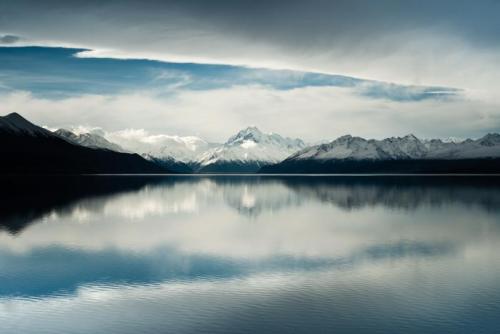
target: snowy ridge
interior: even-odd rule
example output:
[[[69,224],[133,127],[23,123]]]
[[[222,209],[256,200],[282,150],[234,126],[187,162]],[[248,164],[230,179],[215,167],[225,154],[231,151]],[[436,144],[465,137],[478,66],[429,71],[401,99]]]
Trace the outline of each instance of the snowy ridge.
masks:
[[[348,135],[340,137],[330,143],[312,146],[304,149],[290,156],[285,160],[318,160],[322,161],[329,160],[382,160],[447,159],[464,159],[487,158],[496,158],[500,157],[500,134],[489,134],[477,140],[468,139],[463,141],[444,141],[439,139],[425,140],[421,140],[413,135],[409,135],[402,137],[393,137],[380,140],[368,139]]]
[[[174,159],[184,163],[189,163],[196,160],[200,154],[217,145],[208,142],[196,136],[177,136],[161,134],[157,135],[149,135],[143,130],[125,130],[106,134],[105,138],[112,142],[117,143],[125,149],[142,155],[156,158],[166,160]]]
[[[263,165],[279,162],[298,150],[305,147],[304,141],[297,139],[285,138],[275,133],[265,134],[255,127],[249,127],[240,131],[235,135],[231,137],[223,144],[210,143],[196,136],[175,136],[162,134],[156,135],[149,135],[145,130],[126,130],[105,134],[106,139],[112,142],[117,143],[126,150],[140,154],[147,159],[159,163],[171,166],[175,164],[180,166],[187,165],[196,170],[200,170],[209,166],[225,164],[227,169],[235,172],[243,170],[257,170]]]
[[[76,134],[71,131],[64,129],[57,129],[54,133],[60,137],[72,143],[90,148],[103,149],[124,153],[131,153],[118,145],[107,140],[102,136],[96,133],[88,133]]]

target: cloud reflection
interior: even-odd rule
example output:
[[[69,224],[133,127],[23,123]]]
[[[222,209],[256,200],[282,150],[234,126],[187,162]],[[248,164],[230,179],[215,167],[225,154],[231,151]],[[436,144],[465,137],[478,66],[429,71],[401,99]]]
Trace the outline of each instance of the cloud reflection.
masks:
[[[298,332],[329,331],[364,320],[366,328],[386,333],[388,328],[372,319],[391,319],[406,326],[411,319],[426,319],[412,325],[420,332],[425,321],[435,321],[433,327],[466,311],[487,330],[498,294],[500,238],[499,185],[495,178],[397,177],[259,177],[255,176],[125,177],[105,177],[5,180],[3,189],[0,218],[5,230],[0,232],[0,322],[5,333],[35,333],[42,329],[49,332],[99,333],[104,328],[114,333],[161,333],[165,327],[175,332],[223,332],[236,329],[242,332],[264,332],[269,329],[266,317],[280,317]],[[456,323],[444,324],[453,329]]]

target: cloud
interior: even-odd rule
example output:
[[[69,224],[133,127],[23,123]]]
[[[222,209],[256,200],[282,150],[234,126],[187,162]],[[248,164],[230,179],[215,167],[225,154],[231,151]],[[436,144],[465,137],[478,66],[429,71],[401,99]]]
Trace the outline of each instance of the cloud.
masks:
[[[95,134],[103,136],[105,133],[105,132],[102,128],[98,127],[91,127],[79,125],[78,126],[74,126],[69,129],[70,130],[74,133],[78,135],[88,133]]]
[[[499,1],[481,0],[472,2],[411,0],[402,4],[398,1],[388,0],[369,2],[360,0],[348,1],[313,0],[309,1],[235,1],[223,0],[206,2],[201,0],[185,1],[108,1],[104,4],[96,1],[66,1],[50,0],[43,3],[27,0],[0,3],[0,12],[4,13],[0,28],[26,37],[26,44],[59,45],[87,47],[91,50],[80,53],[82,57],[144,58],[174,61],[248,65],[256,67],[284,68],[346,75],[399,83],[447,86],[478,90],[495,90],[500,84],[500,43],[497,37],[500,32],[499,6]]]
[[[21,39],[17,36],[11,35],[0,35],[0,44],[13,44],[19,41]]]
[[[490,131],[500,131],[500,99],[485,102],[467,94],[444,99],[429,99],[417,101],[397,101],[386,99],[375,99],[359,94],[359,88],[331,87],[306,87],[287,90],[280,90],[257,85],[198,91],[181,91],[172,96],[165,97],[146,92],[118,95],[87,95],[55,100],[37,97],[25,92],[17,92],[1,95],[0,114],[18,112],[36,123],[46,125],[51,128],[76,126],[99,127],[111,132],[129,129],[131,135],[149,137],[160,134],[181,135],[196,135],[210,141],[219,142],[224,141],[240,129],[249,125],[255,125],[267,132],[275,132],[292,137],[300,137],[308,141],[331,139],[347,133],[373,138],[412,133],[422,137],[476,137]]]

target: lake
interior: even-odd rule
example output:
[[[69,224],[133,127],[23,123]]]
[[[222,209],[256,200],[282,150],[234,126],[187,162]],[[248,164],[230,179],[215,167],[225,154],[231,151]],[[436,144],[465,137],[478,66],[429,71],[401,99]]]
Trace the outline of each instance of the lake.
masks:
[[[500,331],[500,178],[480,176],[82,176],[78,177],[2,177],[0,213],[0,333],[121,333],[490,333]]]

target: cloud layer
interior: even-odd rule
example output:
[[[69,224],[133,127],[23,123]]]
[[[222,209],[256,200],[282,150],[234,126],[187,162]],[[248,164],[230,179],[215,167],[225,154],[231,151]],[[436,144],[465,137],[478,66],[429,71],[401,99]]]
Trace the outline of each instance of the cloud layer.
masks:
[[[233,1],[223,0],[206,2],[201,0],[185,1],[109,1],[104,4],[97,1],[72,1],[52,0],[42,2],[22,0],[0,4],[0,31],[25,37],[27,43],[89,47],[92,51],[83,52],[81,56],[103,56],[250,65],[251,66],[311,70],[409,84],[443,85],[477,90],[500,85],[500,44],[497,37],[500,32],[500,2],[490,0],[470,1],[404,1],[384,0],[375,2],[314,0],[310,1]]]
[[[145,129],[151,134],[196,135],[211,141],[221,142],[248,125],[255,125],[268,132],[275,132],[292,137],[300,137],[309,141],[329,139],[348,133],[361,136],[378,138],[411,133],[424,137],[457,137],[480,136],[489,131],[500,131],[500,117],[497,104],[489,104],[464,96],[445,100],[397,101],[360,96],[355,88],[327,87],[310,87],[282,90],[261,86],[237,86],[229,88],[200,91],[182,91],[174,96],[164,97],[148,93],[116,95],[87,95],[55,100],[37,97],[25,92],[16,92],[3,95],[0,114],[18,112],[37,123],[52,127],[69,127],[80,125],[103,128],[108,131],[116,131],[126,129]]]

